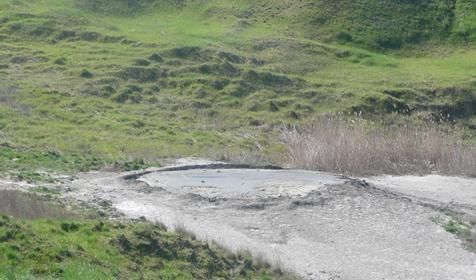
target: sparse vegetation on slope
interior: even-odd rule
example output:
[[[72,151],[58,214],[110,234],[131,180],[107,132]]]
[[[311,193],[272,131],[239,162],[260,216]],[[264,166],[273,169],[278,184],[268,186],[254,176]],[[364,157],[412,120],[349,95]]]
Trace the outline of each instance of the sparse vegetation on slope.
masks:
[[[272,267],[255,263],[250,256],[231,254],[214,245],[204,244],[187,236],[166,231],[163,227],[151,225],[143,222],[129,223],[115,223],[96,221],[63,221],[43,220],[27,221],[16,220],[2,216],[0,220],[0,279],[86,279],[155,279],[273,279]]]
[[[476,222],[475,218],[471,216],[467,216],[446,211],[449,216],[438,216],[433,219],[434,222],[440,225],[448,232],[453,234],[462,241],[462,245],[465,249],[470,251],[476,253]]]
[[[124,16],[133,16],[138,13],[143,12],[147,10],[161,8],[181,7],[185,0],[115,0],[111,1],[103,0],[73,0],[79,8],[86,9],[92,12]]]
[[[55,0],[21,1],[1,0],[0,16],[0,126],[3,149],[8,153],[37,153],[31,151],[54,151],[68,162],[79,154],[82,158],[66,164],[68,170],[96,169],[116,161],[143,161],[145,166],[163,157],[212,155],[217,158],[228,159],[230,155],[248,151],[269,157],[284,150],[275,138],[275,126],[304,123],[324,113],[362,113],[365,118],[383,118],[391,112],[412,121],[445,115],[471,129],[476,125],[476,83],[472,74],[476,61],[476,53],[470,39],[452,39],[456,31],[471,34],[473,5],[467,1],[343,1],[197,1],[112,1],[88,0]],[[388,50],[393,37],[401,38],[401,50]],[[13,167],[28,170],[29,164],[7,164],[3,170]],[[413,41],[410,30],[421,32],[423,38]],[[330,13],[337,16],[323,20]],[[84,163],[95,157],[94,163]]]
[[[12,191],[1,191],[1,211],[17,217],[0,215],[0,279],[146,279],[294,279],[293,276],[288,276],[263,261],[254,259],[249,255],[244,253],[234,254],[223,249],[217,245],[197,241],[193,236],[182,233],[167,231],[163,226],[150,224],[144,221],[114,222],[103,219],[87,219],[59,207],[51,206],[37,197]]]

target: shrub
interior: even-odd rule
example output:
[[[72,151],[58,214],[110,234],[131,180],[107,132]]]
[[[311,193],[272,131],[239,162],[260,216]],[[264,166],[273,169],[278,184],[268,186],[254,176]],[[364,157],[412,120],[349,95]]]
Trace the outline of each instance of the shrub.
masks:
[[[361,112],[366,113],[379,113],[402,112],[400,113],[408,112],[410,109],[408,105],[402,100],[394,97],[390,95],[379,93],[366,93],[360,95],[355,104],[351,106],[351,110],[357,113]]]
[[[434,102],[430,106],[430,108],[444,115],[448,115],[452,117],[460,117],[458,118],[470,117],[476,115],[476,91],[471,89],[465,88],[450,87],[436,90],[435,89],[434,93],[438,98],[438,102]]]
[[[429,123],[425,125],[408,125],[369,129],[363,119],[347,120],[335,117],[329,117],[316,120],[309,124],[298,128],[294,127],[282,130],[287,150],[286,157],[289,164],[294,167],[313,170],[327,171],[355,175],[367,175],[383,173],[392,174],[438,172],[442,174],[476,176],[476,147],[474,143],[464,141],[455,137],[462,128],[454,127],[445,130],[434,123]]]
[[[136,59],[134,62],[135,65],[138,66],[148,66],[150,65],[150,61],[149,61],[145,59]]]
[[[221,51],[223,52],[219,52],[218,55],[219,57],[229,62],[238,64],[243,63],[244,63],[245,59],[239,56],[232,53]]]
[[[257,84],[261,84],[265,86],[292,86],[295,82],[290,78],[284,75],[279,75],[269,72],[258,72],[254,70],[247,70],[243,75],[244,79],[249,82]]]
[[[401,48],[403,43],[401,38],[397,36],[389,35],[383,35],[376,38],[375,43],[376,41],[377,45],[383,48],[390,49],[397,49]]]
[[[60,32],[56,37],[57,40],[63,40],[69,38],[75,37],[76,36],[76,32],[71,30],[64,30]]]
[[[85,69],[81,71],[80,76],[84,78],[92,78],[94,75],[89,71]]]
[[[202,50],[200,47],[190,46],[186,46],[184,47],[180,47],[174,48],[165,53],[167,53],[175,57],[184,59],[189,58],[191,58],[199,56],[201,54]]]
[[[142,82],[153,82],[158,80],[159,75],[158,70],[154,68],[150,68],[142,67],[136,66],[138,67],[130,67],[126,68],[118,73],[116,74],[121,78],[127,80],[131,79],[136,80]]]
[[[116,95],[112,98],[115,102],[122,103],[126,103],[128,100],[132,103],[139,103],[141,102],[143,98],[141,92],[142,94],[143,89],[141,87],[134,85],[127,85],[125,90],[124,90],[120,93]]]
[[[84,32],[80,34],[80,38],[81,40],[90,41],[95,41],[99,40],[102,36],[100,33],[96,32]]]
[[[163,59],[160,54],[156,53],[152,54],[149,58],[149,60],[156,62],[163,62]]]
[[[229,85],[225,88],[225,93],[237,98],[245,97],[245,96],[249,94],[249,89],[248,89],[242,85],[237,83]]]
[[[61,65],[65,65],[66,63],[66,58],[62,57],[59,58],[54,61],[54,64]]]
[[[269,102],[269,108],[268,108],[270,112],[276,112],[280,110],[280,109],[277,103],[275,102],[277,101],[272,100],[270,101]]]
[[[337,41],[338,41],[342,43],[347,43],[352,41],[353,39],[352,35],[345,31],[341,31],[337,33],[336,36]]]
[[[100,13],[112,14],[116,14],[125,16],[130,15],[134,15],[145,10],[145,9],[149,9],[160,4],[165,5],[181,6],[183,1],[184,0],[117,0],[75,0],[79,6],[92,11]]]
[[[99,92],[98,95],[104,97],[108,97],[116,93],[116,89],[113,87],[109,85],[105,85],[107,86],[103,86]]]

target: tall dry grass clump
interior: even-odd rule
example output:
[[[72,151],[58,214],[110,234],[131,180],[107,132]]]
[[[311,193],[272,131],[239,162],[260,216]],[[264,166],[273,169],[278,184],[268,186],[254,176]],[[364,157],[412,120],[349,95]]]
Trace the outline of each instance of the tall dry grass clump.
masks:
[[[39,196],[29,193],[25,193],[14,190],[0,190],[0,215],[5,215],[12,216],[16,218],[25,219],[52,218],[53,219],[70,219],[75,217],[75,215],[71,213],[64,208],[58,205],[50,204]]]
[[[352,175],[397,174],[407,174],[436,172],[441,174],[454,175],[476,176],[476,145],[474,141],[464,140],[460,136],[463,128],[452,126],[441,126],[434,123],[428,123],[424,125],[401,125],[389,127],[370,125],[363,119],[357,119],[349,120],[337,117],[328,117],[316,120],[305,126],[288,128],[282,130],[287,149],[286,155],[288,163],[295,168],[335,172]]]

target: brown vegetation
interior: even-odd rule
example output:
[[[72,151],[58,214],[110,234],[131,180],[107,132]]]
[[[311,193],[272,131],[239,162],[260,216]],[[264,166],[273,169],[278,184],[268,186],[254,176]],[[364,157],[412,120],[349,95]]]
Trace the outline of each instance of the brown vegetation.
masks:
[[[317,119],[306,126],[287,128],[282,131],[287,149],[287,160],[290,165],[297,168],[335,172],[352,175],[395,174],[427,173],[436,172],[441,174],[454,175],[476,176],[476,144],[470,140],[463,140],[460,133],[468,133],[463,128],[433,123],[427,123],[423,125],[397,125],[390,127],[378,128],[362,119],[347,120],[335,117]]]

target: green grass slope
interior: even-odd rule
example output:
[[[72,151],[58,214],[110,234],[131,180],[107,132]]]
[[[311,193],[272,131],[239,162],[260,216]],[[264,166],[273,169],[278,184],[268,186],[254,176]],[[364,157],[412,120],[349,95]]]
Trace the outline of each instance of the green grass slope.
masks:
[[[167,231],[162,227],[143,222],[129,223],[105,222],[96,220],[72,221],[42,220],[23,220],[0,216],[0,279],[91,279],[238,279],[292,279],[276,271],[264,262],[253,260],[249,254],[233,254],[218,247],[200,242],[187,235]]]
[[[310,16],[312,25],[318,29],[325,29],[336,37],[335,39],[345,42],[352,42],[383,49],[392,49],[399,48],[406,44],[419,43],[430,40],[445,40],[453,34],[452,29],[456,21],[468,21],[460,15],[455,13],[455,6],[461,1],[435,0],[422,0],[412,1],[400,0],[396,1],[388,0],[362,0],[354,1],[348,0],[328,1],[315,1],[314,7]]]
[[[476,124],[476,50],[474,46],[475,7],[469,0],[388,1],[365,0],[355,1],[286,1],[268,0],[256,1],[102,0],[0,0],[0,121],[2,160],[15,162],[0,165],[2,173],[16,168],[39,172],[44,170],[32,161],[47,163],[43,169],[54,170],[63,162],[71,172],[118,162],[155,162],[157,158],[190,155],[205,155],[224,159],[240,156],[241,151],[254,150],[266,155],[278,154],[282,148],[275,139],[274,127],[300,123],[322,114],[342,112],[372,117],[396,119],[400,116],[413,120],[448,117],[473,129]]]
[[[453,30],[454,34],[459,37],[472,42],[476,41],[475,29],[476,31],[476,2],[469,0],[458,0],[455,5],[455,12],[456,20],[454,21]]]

